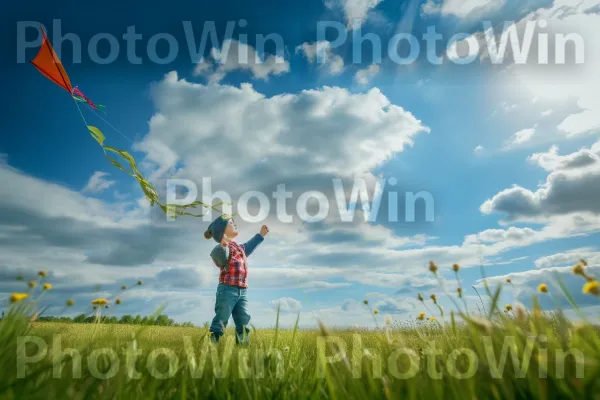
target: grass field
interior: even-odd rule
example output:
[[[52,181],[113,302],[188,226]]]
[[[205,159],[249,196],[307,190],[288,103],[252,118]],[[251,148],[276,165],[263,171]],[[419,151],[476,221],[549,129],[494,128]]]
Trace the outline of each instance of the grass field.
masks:
[[[236,347],[233,330],[229,329],[218,345],[211,343],[207,328],[191,328],[89,323],[53,323],[36,321],[36,303],[27,296],[12,296],[14,303],[0,326],[0,399],[168,399],[172,398],[249,399],[439,399],[600,399],[600,329],[585,319],[576,323],[567,320],[560,309],[543,314],[534,295],[532,309],[499,307],[497,303],[501,287],[497,287],[494,293],[487,289],[491,304],[486,315],[463,314],[458,302],[454,311],[446,311],[446,319],[423,318],[413,321],[393,321],[388,318],[375,330],[329,330],[323,323],[317,330],[283,329],[278,329],[278,317],[274,329],[251,331],[250,346]],[[433,295],[431,309],[419,293],[424,308],[442,311]],[[541,296],[546,290],[545,285],[540,285]]]
[[[484,321],[446,326],[425,322],[421,326],[398,328],[390,326],[380,331],[274,330],[259,330],[252,332],[252,341],[249,347],[236,347],[232,330],[217,347],[207,340],[207,331],[201,328],[145,327],[126,325],[32,323],[11,315],[0,323],[2,347],[0,397],[13,399],[36,398],[112,399],[131,398],[332,398],[341,399],[406,398],[417,399],[452,398],[461,399],[600,398],[600,344],[597,328],[590,326],[573,326],[557,317],[549,318],[540,315],[521,321],[505,316],[493,325]],[[512,351],[518,360],[511,360]],[[506,356],[502,361],[503,345]]]

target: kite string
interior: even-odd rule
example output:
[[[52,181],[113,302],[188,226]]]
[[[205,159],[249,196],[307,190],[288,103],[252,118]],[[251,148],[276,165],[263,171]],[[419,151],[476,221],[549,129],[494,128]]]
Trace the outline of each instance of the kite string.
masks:
[[[127,140],[133,145],[134,145],[134,142],[128,137],[115,127],[108,121],[100,115],[97,111],[92,108],[88,106],[89,109],[94,112],[95,115],[103,121],[114,130]]]

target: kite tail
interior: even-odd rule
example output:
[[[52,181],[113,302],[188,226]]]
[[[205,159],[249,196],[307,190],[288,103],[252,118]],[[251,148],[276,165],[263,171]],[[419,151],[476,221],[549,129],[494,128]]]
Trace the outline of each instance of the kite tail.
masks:
[[[94,110],[103,112],[105,115],[106,113],[104,110],[105,106],[103,105],[96,105],[80,91],[77,86],[75,86],[72,91],[72,95],[75,100],[80,102],[84,102],[88,104],[88,106]]]

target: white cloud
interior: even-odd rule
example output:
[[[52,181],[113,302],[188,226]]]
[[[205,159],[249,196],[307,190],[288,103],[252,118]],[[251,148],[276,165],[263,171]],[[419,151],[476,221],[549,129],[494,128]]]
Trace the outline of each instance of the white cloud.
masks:
[[[342,9],[348,28],[356,29],[361,27],[367,18],[370,10],[374,8],[384,0],[326,0],[325,5],[329,8],[334,8],[338,7]],[[360,20],[357,24],[353,24],[354,19]]]
[[[536,268],[543,268],[561,266],[572,266],[579,262],[581,259],[585,259],[589,264],[600,264],[600,252],[595,251],[595,249],[590,247],[583,248],[579,248],[570,250],[565,252],[539,258],[535,262]]]
[[[333,53],[333,49],[332,49],[329,41],[320,41],[318,42],[314,42],[310,44],[306,42],[296,47],[296,53],[303,53],[304,55],[310,63],[318,63],[320,68],[324,68],[329,74],[334,76],[342,74],[345,70],[344,65],[344,61],[342,57]]]
[[[484,151],[484,147],[480,145],[478,145],[473,151],[474,154],[477,155],[481,155]]]
[[[543,117],[548,116],[553,114],[555,112],[551,109],[548,109],[548,110],[541,112],[541,114]]]
[[[558,156],[558,148],[554,147],[547,153],[534,154],[530,157],[530,161],[537,163],[550,172],[544,184],[534,191],[516,185],[497,194],[493,198],[486,201],[481,207],[481,211],[486,214],[497,212],[506,214],[510,220],[533,220],[577,213],[589,213],[593,215],[600,215],[600,209],[597,200],[600,196],[600,158],[595,147],[584,149],[566,156]]]
[[[600,14],[586,12],[594,5],[598,4],[597,0],[582,1],[578,2],[570,0],[556,0],[551,8],[541,8],[522,19],[517,25],[520,32],[528,21],[535,22],[545,20],[555,33],[579,35],[584,40],[576,46],[584,51],[584,63],[579,65],[559,66],[552,66],[543,69],[532,66],[513,68],[507,67],[500,77],[502,81],[502,91],[508,87],[517,88],[518,93],[524,96],[537,98],[541,102],[554,108],[569,105],[576,101],[579,110],[566,116],[556,128],[567,138],[597,131],[600,127],[600,100],[597,95],[600,90],[600,79],[597,72],[600,67],[600,47],[597,40],[600,36]],[[575,44],[568,42],[567,63],[572,64],[571,58]]]
[[[369,83],[369,81],[379,73],[380,69],[379,65],[373,64],[368,67],[360,70],[356,73],[354,78],[356,82],[362,85],[365,85]]]
[[[90,178],[86,186],[82,189],[82,193],[86,193],[99,194],[103,192],[113,186],[117,182],[105,179],[109,174],[105,172],[97,171]]]
[[[271,301],[271,307],[276,310],[279,308],[280,312],[291,313],[298,313],[302,308],[300,301],[292,298],[287,297]]]
[[[229,73],[238,70],[245,70],[250,71],[255,79],[267,80],[272,75],[280,75],[290,71],[290,64],[280,55],[270,55],[266,56],[258,54],[252,46],[234,40],[226,39],[220,49],[214,48],[210,51],[213,62],[202,59],[197,65],[194,70],[194,76],[198,75],[207,76],[210,82],[214,83],[218,83]]]
[[[532,128],[524,129],[517,132],[506,141],[504,145],[504,149],[510,149],[517,146],[521,145],[530,141],[535,134],[536,133],[537,125]]]
[[[227,182],[241,192],[252,182],[253,188],[282,182],[293,177],[322,175],[329,176],[352,176],[369,171],[412,144],[414,136],[430,130],[408,112],[392,103],[376,88],[361,94],[353,94],[342,88],[330,87],[268,97],[258,92],[249,84],[243,84],[239,87],[194,84],[181,79],[173,71],[154,87],[153,95],[157,110],[150,123],[150,132],[136,148],[147,152],[146,162],[155,164],[163,171],[172,170],[176,160],[169,160],[165,166],[163,152],[156,149],[168,149],[177,156],[176,161],[182,168],[178,177],[189,177],[200,183],[203,177],[210,176],[214,182]],[[266,159],[270,161],[257,166],[256,160]]]
[[[454,16],[460,18],[472,18],[496,11],[504,6],[506,0],[429,0],[422,6],[422,12],[425,14],[435,14],[440,13],[444,16]]]

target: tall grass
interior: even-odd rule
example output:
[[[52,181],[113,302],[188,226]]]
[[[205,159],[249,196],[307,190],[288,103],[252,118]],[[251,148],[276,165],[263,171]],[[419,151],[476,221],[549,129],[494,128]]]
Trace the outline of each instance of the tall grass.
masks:
[[[560,310],[550,314],[543,313],[535,300],[531,310],[500,309],[497,292],[490,292],[492,306],[479,316],[468,315],[459,309],[451,311],[449,320],[387,321],[376,330],[330,330],[323,322],[316,330],[299,330],[299,319],[292,330],[281,330],[278,317],[274,329],[252,331],[249,346],[235,346],[233,329],[228,329],[218,345],[210,342],[207,329],[122,325],[46,323],[35,322],[34,303],[16,302],[0,324],[0,399],[125,399],[208,398],[215,399],[262,398],[387,399],[553,399],[557,398],[600,399],[600,340],[598,328],[588,322],[574,323],[566,319]]]

